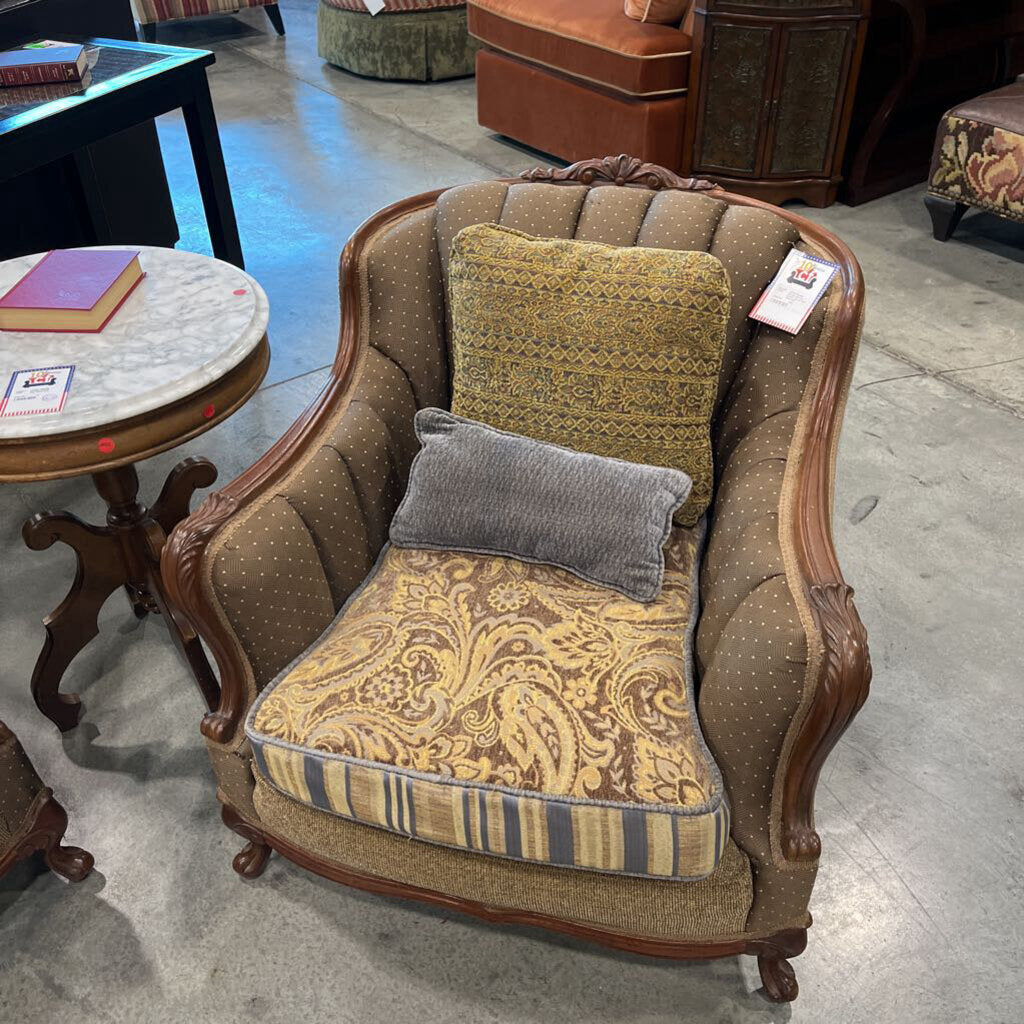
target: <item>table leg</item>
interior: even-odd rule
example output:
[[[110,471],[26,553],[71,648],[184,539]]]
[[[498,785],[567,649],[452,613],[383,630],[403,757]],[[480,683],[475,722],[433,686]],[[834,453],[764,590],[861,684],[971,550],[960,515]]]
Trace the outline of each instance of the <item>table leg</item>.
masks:
[[[112,243],[113,238],[104,204],[91,154],[86,146],[65,157],[67,179],[80,217],[87,231],[89,240],[88,244],[101,245]]]
[[[244,264],[228,179],[215,116],[206,75],[204,70],[197,75],[197,83],[192,99],[183,105],[182,109],[202,198],[214,255],[243,269]]]
[[[98,632],[97,615],[108,597],[121,586],[126,590],[136,614],[159,613],[165,619],[172,641],[188,664],[207,706],[212,709],[219,703],[219,687],[197,636],[169,603],[159,571],[160,554],[169,531],[188,514],[191,495],[197,487],[213,484],[217,469],[205,459],[188,458],[171,472],[154,507],[149,510],[137,500],[139,478],[131,465],[94,474],[94,485],[108,506],[106,527],[94,527],[67,513],[44,513],[33,516],[25,525],[22,532],[28,547],[41,551],[59,540],[74,548],[77,558],[76,578],[66,598],[44,622],[47,635],[30,684],[38,708],[64,732],[76,726],[82,710],[79,696],[58,693],[61,677],[73,659]]]
[[[76,726],[82,709],[78,695],[63,695],[58,692],[61,677],[72,660],[98,632],[97,616],[102,606],[113,591],[126,582],[117,540],[106,530],[91,526],[67,513],[39,513],[30,518],[23,527],[24,542],[33,550],[45,550],[58,540],[67,544],[76,552],[77,564],[75,579],[67,595],[58,607],[44,619],[46,638],[31,679],[31,692],[38,708],[63,732]]]

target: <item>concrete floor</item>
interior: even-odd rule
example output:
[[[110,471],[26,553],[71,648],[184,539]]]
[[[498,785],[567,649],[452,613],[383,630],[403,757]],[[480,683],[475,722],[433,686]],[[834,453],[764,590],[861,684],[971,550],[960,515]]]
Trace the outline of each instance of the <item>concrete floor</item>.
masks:
[[[111,599],[101,618],[101,636],[75,661],[66,681],[87,703],[82,726],[62,739],[34,710],[26,684],[43,635],[38,621],[62,596],[74,566],[66,549],[31,554],[20,543],[20,524],[33,510],[66,507],[93,519],[102,512],[86,480],[0,488],[0,708],[72,815],[69,839],[95,852],[98,870],[78,887],[25,866],[0,884],[0,1020],[26,1024],[56,1020],[156,1022],[541,1022],[919,1022],[1015,1024],[1023,1019],[1024,767],[1020,653],[1024,415],[1024,229],[974,214],[946,246],[931,241],[918,188],[860,207],[808,212],[846,238],[866,268],[870,310],[839,458],[836,539],[870,636],[875,672],[872,696],[823,772],[817,810],[824,849],[807,952],[795,962],[802,995],[790,1008],[764,1002],[752,959],[680,966],[618,955],[523,929],[501,929],[332,886],[275,857],[261,881],[245,884],[229,868],[240,841],[221,827],[199,730],[200,703],[158,622],[136,623],[123,600]],[[211,78],[249,268],[270,293],[274,361],[266,385],[243,410],[202,438],[140,467],[144,490],[153,495],[170,465],[187,453],[208,454],[229,480],[273,441],[321,385],[337,339],[337,253],[352,228],[381,205],[424,188],[516,171],[540,161],[475,127],[472,81],[425,86],[371,83],[325,67],[314,54],[314,0],[282,0],[288,37],[275,38],[261,11],[167,28],[162,40],[217,49]],[[181,123],[171,115],[159,125],[185,248],[209,251]]]

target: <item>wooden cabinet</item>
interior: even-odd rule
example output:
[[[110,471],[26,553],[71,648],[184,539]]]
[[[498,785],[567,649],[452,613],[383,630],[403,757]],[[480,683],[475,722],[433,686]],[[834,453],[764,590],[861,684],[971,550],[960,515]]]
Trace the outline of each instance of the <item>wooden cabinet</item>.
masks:
[[[692,175],[710,177],[727,187],[777,202],[796,197],[819,207],[833,202],[839,185],[843,148],[862,47],[868,0],[704,0],[697,0],[694,21],[694,56],[689,93],[696,112],[690,119],[692,135],[685,143]]]

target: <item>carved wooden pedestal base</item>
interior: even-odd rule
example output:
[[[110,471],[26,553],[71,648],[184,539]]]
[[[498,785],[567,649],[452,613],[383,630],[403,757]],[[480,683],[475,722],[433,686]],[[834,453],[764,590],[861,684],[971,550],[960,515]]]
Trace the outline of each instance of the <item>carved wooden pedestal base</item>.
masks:
[[[102,471],[92,476],[97,490],[108,506],[106,527],[94,527],[68,513],[38,513],[28,520],[23,527],[24,542],[33,550],[43,550],[60,540],[73,548],[78,558],[74,584],[63,601],[44,621],[47,636],[33,673],[30,687],[38,708],[63,732],[77,725],[82,709],[78,695],[58,693],[59,682],[71,661],[98,632],[97,617],[102,606],[115,589],[124,588],[138,618],[153,613],[163,616],[174,644],[189,664],[208,707],[217,707],[220,690],[195,632],[168,602],[160,574],[160,554],[168,534],[178,522],[188,515],[191,496],[196,488],[209,486],[216,480],[217,470],[208,460],[192,457],[180,462],[168,477],[155,504],[149,509],[137,501],[138,479],[134,465]]]
[[[49,869],[73,882],[80,882],[92,871],[94,860],[91,854],[77,847],[63,846],[61,842],[68,824],[67,814],[62,806],[54,798],[50,788],[45,788],[37,794],[33,807],[32,822],[21,840],[0,859],[0,878],[16,863],[37,851],[42,851],[45,863]]]

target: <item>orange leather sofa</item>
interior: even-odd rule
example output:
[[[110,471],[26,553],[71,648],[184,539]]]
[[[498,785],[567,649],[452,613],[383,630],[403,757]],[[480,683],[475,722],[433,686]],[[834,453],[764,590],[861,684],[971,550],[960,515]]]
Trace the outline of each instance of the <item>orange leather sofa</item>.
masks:
[[[641,23],[624,16],[621,0],[470,0],[468,6],[469,32],[484,44],[477,56],[478,120],[487,128],[564,159],[579,160],[594,152],[627,152],[674,169],[681,166],[692,49],[691,14],[678,26]]]

